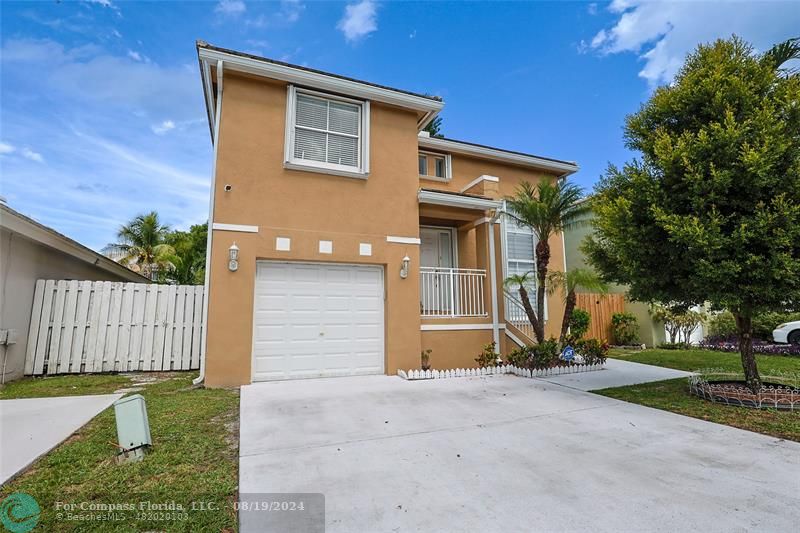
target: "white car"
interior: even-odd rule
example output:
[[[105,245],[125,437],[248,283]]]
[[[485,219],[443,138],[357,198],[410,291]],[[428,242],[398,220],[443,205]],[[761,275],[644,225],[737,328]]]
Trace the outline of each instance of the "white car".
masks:
[[[800,344],[800,321],[794,321],[781,324],[773,331],[773,338],[775,342],[779,343]]]

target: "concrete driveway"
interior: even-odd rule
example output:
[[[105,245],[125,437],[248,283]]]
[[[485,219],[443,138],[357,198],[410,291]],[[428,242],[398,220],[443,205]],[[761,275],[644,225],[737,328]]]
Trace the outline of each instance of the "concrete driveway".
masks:
[[[59,444],[122,396],[122,394],[42,398],[0,400],[0,483],[4,483],[33,462],[39,457]]]
[[[610,399],[541,380],[502,376],[408,382],[388,375],[366,377],[276,382],[243,387],[241,401],[240,493],[244,501],[254,493],[323,493],[327,531],[655,531],[699,530],[710,531],[760,530],[793,531],[800,522],[800,444]],[[262,528],[264,513],[239,513],[243,532]]]

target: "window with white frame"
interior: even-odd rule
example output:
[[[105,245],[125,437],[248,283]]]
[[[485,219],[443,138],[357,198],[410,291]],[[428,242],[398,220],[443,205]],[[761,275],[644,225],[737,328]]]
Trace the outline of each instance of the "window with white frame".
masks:
[[[419,152],[418,161],[419,159],[419,174],[421,178],[442,181],[446,181],[450,180],[452,176],[451,169],[451,159],[449,154],[441,154],[429,152]]]
[[[301,169],[305,167],[349,175],[366,175],[368,171],[368,139],[369,103],[316,92],[303,90],[290,86],[287,113],[286,163],[291,168],[297,167]]]
[[[529,274],[529,279],[525,286],[528,291],[531,304],[535,310],[536,304],[536,289],[537,285],[536,274],[536,259],[535,255],[536,237],[532,229],[519,223],[510,213],[504,217],[505,239],[506,276]]]

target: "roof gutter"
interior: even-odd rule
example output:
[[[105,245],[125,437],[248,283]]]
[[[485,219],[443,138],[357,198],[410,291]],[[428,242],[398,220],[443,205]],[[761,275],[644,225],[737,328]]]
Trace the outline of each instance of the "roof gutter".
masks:
[[[217,95],[213,115],[213,123],[212,138],[214,149],[208,223],[204,287],[204,297],[202,314],[203,334],[201,345],[200,368],[199,376],[193,380],[193,384],[197,385],[203,382],[205,378],[205,372],[207,348],[208,326],[208,313],[210,294],[211,263],[213,239],[213,228],[217,163],[219,142],[218,142],[221,117],[223,88],[223,75],[224,65],[222,60],[216,61]],[[206,72],[210,73],[209,63],[205,61]],[[210,87],[210,81],[206,77],[205,81]]]

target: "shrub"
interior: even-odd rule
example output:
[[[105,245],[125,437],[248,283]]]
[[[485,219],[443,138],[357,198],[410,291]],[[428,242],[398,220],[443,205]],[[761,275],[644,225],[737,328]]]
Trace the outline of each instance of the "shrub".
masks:
[[[617,345],[627,345],[634,344],[638,339],[638,323],[636,317],[630,313],[615,313],[612,317],[612,333],[614,341]]]
[[[506,359],[508,363],[515,366],[519,368],[527,368],[528,364],[528,361],[532,354],[532,350],[530,346],[526,346],[521,348],[516,348],[509,353]]]
[[[495,367],[500,356],[500,354],[496,352],[496,346],[494,342],[492,342],[484,346],[483,351],[474,359],[480,368],[491,367]]]
[[[608,343],[592,338],[590,339],[581,339],[575,342],[574,348],[576,352],[583,356],[585,364],[596,364],[603,363],[606,361],[609,348]]]
[[[733,314],[728,311],[723,311],[710,316],[707,323],[707,333],[708,337],[725,338],[735,337],[737,333],[736,323]]]
[[[772,342],[772,332],[776,326],[786,322],[790,322],[800,320],[800,313],[772,312],[757,313],[753,318],[753,334],[754,338]]]
[[[428,370],[431,368],[430,363],[430,355],[432,352],[431,348],[421,352],[421,370]]]
[[[531,369],[541,369],[553,367],[558,363],[560,354],[558,342],[552,338],[531,347],[530,348],[532,352],[528,362]]]
[[[585,335],[589,328],[591,318],[589,312],[585,310],[576,308],[573,311],[569,321],[570,337],[574,339],[580,339]]]
[[[657,345],[657,348],[667,350],[685,350],[693,348],[690,344],[684,342],[668,342]]]

